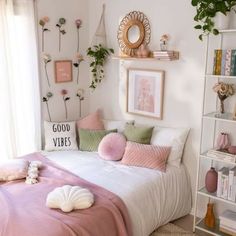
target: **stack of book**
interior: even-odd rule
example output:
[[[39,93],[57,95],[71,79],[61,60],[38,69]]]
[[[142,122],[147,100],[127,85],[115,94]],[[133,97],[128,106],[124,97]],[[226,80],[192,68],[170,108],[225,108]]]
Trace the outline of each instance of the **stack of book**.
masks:
[[[179,55],[180,54],[176,51],[153,51],[153,57],[160,60],[171,60],[178,59]]]
[[[235,163],[236,161],[236,155],[235,155],[225,152],[220,151],[216,149],[212,149],[208,151],[206,155],[209,157],[225,161]]]
[[[231,201],[235,202],[236,200],[236,167],[229,169],[225,167],[223,167],[218,171],[217,190],[217,197],[218,197]]]
[[[213,74],[216,75],[235,76],[236,76],[236,49],[229,49],[225,50],[219,49],[214,51],[214,61]]]
[[[222,215],[219,217],[220,221],[220,231],[230,235],[236,236],[236,212],[231,211],[229,210],[225,210]]]

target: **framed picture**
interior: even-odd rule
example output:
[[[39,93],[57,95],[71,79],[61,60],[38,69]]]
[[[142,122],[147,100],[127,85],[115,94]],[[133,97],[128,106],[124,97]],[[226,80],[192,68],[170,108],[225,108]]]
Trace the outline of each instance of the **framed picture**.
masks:
[[[70,60],[62,60],[60,61],[55,61],[55,82],[58,83],[71,82],[73,80],[72,75],[72,61]]]
[[[141,115],[158,119],[162,119],[163,98],[164,82],[164,71],[150,70],[134,69],[130,68],[132,69],[128,69],[127,88],[127,112],[139,115]]]

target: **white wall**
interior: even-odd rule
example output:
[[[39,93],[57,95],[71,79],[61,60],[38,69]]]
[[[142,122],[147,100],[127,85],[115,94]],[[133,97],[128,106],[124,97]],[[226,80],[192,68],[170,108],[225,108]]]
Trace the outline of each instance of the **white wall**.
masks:
[[[61,89],[67,89],[71,98],[68,102],[68,120],[76,120],[79,116],[79,101],[76,95],[78,88],[86,89],[85,100],[83,103],[83,107],[82,116],[88,113],[88,90],[89,76],[87,62],[82,62],[80,66],[80,78],[78,86],[76,81],[77,69],[73,68],[73,82],[57,84],[55,83],[54,68],[54,60],[75,60],[75,58],[77,47],[77,33],[75,24],[75,20],[79,18],[83,21],[80,31],[80,53],[84,55],[86,54],[86,50],[88,46],[88,33],[89,29],[88,14],[88,2],[85,0],[72,0],[68,1],[62,0],[36,0],[38,19],[47,16],[51,19],[47,25],[51,32],[45,32],[45,52],[51,54],[53,61],[48,64],[48,71],[51,83],[51,87],[49,89],[47,82],[43,66],[43,62],[41,59],[41,74],[42,96],[45,96],[48,91],[52,92],[55,95],[50,99],[49,103],[52,119],[54,121],[64,121],[65,117],[64,104],[60,93]],[[67,21],[65,26],[66,34],[62,36],[62,49],[59,53],[58,46],[58,29],[56,25],[60,17],[64,17]],[[40,51],[40,55],[42,55],[41,40],[41,28],[38,23]],[[43,108],[44,119],[48,121],[48,116],[45,104],[42,104]]]
[[[184,155],[184,161],[191,177],[191,181],[193,192],[195,191],[197,157],[199,148],[200,130],[201,115],[203,92],[204,56],[205,43],[198,41],[198,33],[193,28],[194,25],[193,18],[195,11],[189,0],[181,0],[177,1],[169,0],[133,0],[127,1],[123,0],[115,1],[103,0],[89,0],[90,40],[96,28],[103,2],[106,2],[106,23],[108,40],[109,46],[115,48],[116,54],[119,52],[117,40],[117,33],[119,22],[125,15],[131,11],[136,10],[142,11],[149,18],[152,33],[151,38],[150,49],[158,49],[160,36],[165,33],[171,34],[171,39],[169,49],[179,50],[180,54],[180,60],[171,62],[125,62],[120,64],[117,60],[110,60],[106,68],[106,79],[90,97],[90,111],[94,111],[97,107],[103,107],[105,118],[117,118],[134,119],[139,123],[178,127],[190,127],[191,129]],[[129,67],[151,69],[165,70],[166,74],[165,78],[164,101],[164,116],[162,121],[135,116],[126,114],[125,110],[126,92],[126,73],[125,69]]]

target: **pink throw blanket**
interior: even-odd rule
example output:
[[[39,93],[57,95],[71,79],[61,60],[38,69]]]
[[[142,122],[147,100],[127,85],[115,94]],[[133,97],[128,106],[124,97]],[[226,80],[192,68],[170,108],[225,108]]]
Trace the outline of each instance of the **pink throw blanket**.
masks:
[[[112,193],[104,189],[86,181],[57,166],[39,154],[32,154],[23,158],[30,161],[38,160],[43,162],[43,167],[40,171],[39,183],[34,185],[28,185],[22,180],[0,183],[0,236],[114,236],[128,236],[132,235],[131,230],[131,224],[126,207],[120,198]],[[66,184],[73,185],[77,185],[88,189],[94,194],[95,202],[92,207],[84,210],[78,210],[68,213],[64,213],[58,209],[50,209],[45,206],[46,202],[47,194],[55,188]]]

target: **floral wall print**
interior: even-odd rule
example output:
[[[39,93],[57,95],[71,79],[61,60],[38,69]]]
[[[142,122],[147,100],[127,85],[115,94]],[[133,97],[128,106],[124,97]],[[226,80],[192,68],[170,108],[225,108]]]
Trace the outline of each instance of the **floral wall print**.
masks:
[[[77,19],[75,22],[77,30],[77,52],[79,52],[79,30],[82,26],[82,20],[81,19]]]
[[[50,55],[45,53],[43,54],[44,68],[45,73],[47,80],[49,88],[50,86],[50,82],[47,69],[47,64],[52,60]]]
[[[46,16],[42,18],[39,20],[39,25],[41,26],[42,30],[41,36],[42,38],[41,37],[42,43],[42,51],[44,51],[44,34],[46,31],[50,31],[48,30],[50,29],[46,28],[46,25],[49,21],[49,17]]]
[[[81,117],[82,113],[82,102],[84,99],[84,90],[82,89],[78,89],[76,96],[79,98],[79,105],[80,103],[79,112],[79,117]]]
[[[62,35],[66,34],[66,32],[64,28],[65,22],[66,24],[66,19],[64,18],[59,18],[59,20],[57,24],[56,23],[56,27],[58,27],[59,35],[59,43],[58,41],[59,45],[58,43],[59,47],[59,53],[61,50],[61,35]]]
[[[77,62],[73,63],[74,67],[78,68],[77,73],[77,85],[79,81],[79,67],[81,62],[84,61],[83,56],[81,54],[77,53],[76,56],[76,61]]]
[[[65,110],[65,117],[67,121],[68,116],[67,105],[67,101],[70,100],[70,97],[66,96],[68,95],[68,91],[66,89],[62,89],[61,92],[61,94],[63,98]]]
[[[52,94],[54,93],[48,92],[45,97],[42,98],[42,100],[45,104],[46,103],[47,110],[50,122],[52,121],[51,118],[49,107],[48,103],[50,98],[54,95]]]

